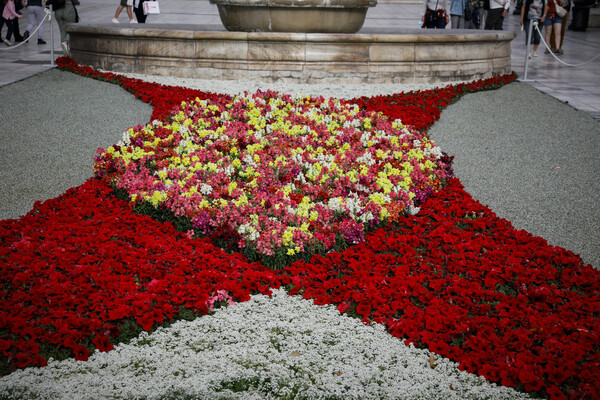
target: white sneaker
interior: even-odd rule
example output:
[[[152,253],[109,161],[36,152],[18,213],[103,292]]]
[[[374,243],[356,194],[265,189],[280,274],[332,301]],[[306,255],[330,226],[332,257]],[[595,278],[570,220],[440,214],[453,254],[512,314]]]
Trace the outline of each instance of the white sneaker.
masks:
[[[3,39],[3,41],[7,46],[11,46],[11,42],[9,40],[5,39]]]
[[[120,23],[119,22],[117,18],[112,18],[112,22],[116,24]]]
[[[537,57],[538,56],[536,51],[535,53],[534,51],[533,56],[533,57]]]
[[[132,19],[128,22],[131,24],[137,24],[138,22],[134,19]]]
[[[69,47],[68,46],[68,42],[63,42],[62,41],[61,46],[64,56],[69,57],[70,55]]]

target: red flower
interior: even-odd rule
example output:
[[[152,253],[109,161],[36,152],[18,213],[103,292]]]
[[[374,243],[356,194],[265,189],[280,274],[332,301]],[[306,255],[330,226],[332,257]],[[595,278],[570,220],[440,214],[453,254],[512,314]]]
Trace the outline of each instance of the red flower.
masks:
[[[237,301],[247,301],[252,293],[269,293],[271,288],[290,285],[290,294],[302,293],[317,304],[337,303],[340,313],[354,308],[363,319],[384,324],[390,333],[406,342],[421,345],[459,362],[462,368],[507,386],[522,384],[528,391],[545,392],[551,399],[600,398],[600,274],[573,253],[547,244],[545,240],[518,230],[473,199],[455,178],[442,190],[427,199],[416,216],[398,218],[393,225],[372,232],[359,245],[296,263],[274,272],[237,254],[228,254],[205,240],[191,240],[170,225],[133,213],[128,204],[112,197],[111,188],[93,179],[55,199],[36,203],[32,211],[20,219],[0,221],[0,353],[8,366],[45,365],[38,344],[71,348],[77,359],[87,359],[89,352],[83,345],[91,342],[100,350],[110,350],[109,337],[116,337],[121,322],[135,320],[146,330],[173,317],[182,306],[206,315],[209,295],[225,289]],[[436,120],[441,107],[472,91],[490,89],[514,79],[514,74],[430,91],[354,99],[364,109],[383,111],[387,116],[424,129]],[[153,117],[165,116],[182,99],[192,95],[219,98],[212,94],[150,84],[78,66],[69,59],[60,58],[58,65],[83,75],[114,82],[155,105]]]
[[[103,336],[98,336],[94,337],[93,342],[97,349],[101,351],[102,352],[106,352],[111,350],[115,347],[110,342],[108,335],[101,335]]]
[[[75,359],[79,361],[87,361],[89,356],[91,352],[83,346],[76,344],[72,344],[71,347],[75,356]]]

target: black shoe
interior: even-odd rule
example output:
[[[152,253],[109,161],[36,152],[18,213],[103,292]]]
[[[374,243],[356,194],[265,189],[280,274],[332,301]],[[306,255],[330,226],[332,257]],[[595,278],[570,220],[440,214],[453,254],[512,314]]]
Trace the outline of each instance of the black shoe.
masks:
[[[23,42],[23,40],[24,40],[22,36],[20,37],[15,37],[15,42]]]
[[[25,31],[25,32],[23,36],[23,40],[27,40],[29,37],[29,31]]]
[[[40,39],[38,39],[37,44],[40,45],[45,45],[46,43],[44,40]]]

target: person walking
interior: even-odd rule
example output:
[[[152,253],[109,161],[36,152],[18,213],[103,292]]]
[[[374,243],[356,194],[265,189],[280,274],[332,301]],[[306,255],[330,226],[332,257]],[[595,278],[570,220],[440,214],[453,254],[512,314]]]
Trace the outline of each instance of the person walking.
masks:
[[[571,0],[564,0],[564,4],[562,4],[563,8],[567,11],[566,15],[562,17],[562,22],[560,32],[560,38],[558,44],[558,48],[562,51],[564,40],[565,32],[569,15],[571,8]],[[555,42],[555,37],[554,39],[555,33],[553,29],[551,37],[550,42]]]
[[[43,23],[45,17],[44,8],[41,0],[29,0],[24,4],[27,9],[28,20],[28,24],[25,31],[23,35],[24,40],[29,40],[30,32],[34,27],[39,26],[37,37],[38,37],[37,44],[42,45],[47,44],[43,39],[44,28]]]
[[[16,12],[15,8],[15,4],[14,0],[4,0],[4,8],[2,14],[3,20],[7,26],[7,36],[2,40],[7,46],[11,46],[12,44],[11,40],[13,35],[14,29],[14,24],[18,23],[18,19],[23,17],[23,15]]]
[[[451,29],[465,29],[465,12],[466,2],[471,0],[451,0],[450,12],[451,24]]]
[[[432,29],[445,29],[446,25],[450,22],[450,17],[448,11],[448,6],[446,0],[423,0],[423,9],[424,13],[421,19],[422,27]]]
[[[551,50],[546,49],[545,54],[549,54],[551,51],[557,55],[561,55],[564,53],[560,46],[560,37],[561,27],[563,19],[556,13],[556,3],[561,4],[562,2],[558,0],[547,0],[548,10],[546,19],[544,20],[545,34],[545,41],[547,46],[550,46]],[[551,44],[551,37],[554,32],[554,40]]]
[[[533,27],[532,28],[531,38],[529,43],[527,43],[527,36],[529,32],[530,26],[534,21],[537,21],[540,30],[543,23],[547,16],[548,8],[546,0],[526,0],[521,9],[521,16],[520,25],[524,26],[526,45],[533,45],[528,56],[529,58],[533,57],[537,57],[537,52],[541,39],[539,31]]]
[[[65,23],[73,23],[77,22],[77,14],[75,6],[80,4],[78,0],[66,0],[63,5],[61,0],[46,0],[46,5],[51,5],[53,9],[56,22],[58,26],[61,37],[61,46],[64,56],[70,56],[69,35],[65,29]]]
[[[487,16],[485,26],[485,30],[502,30],[503,19],[506,15],[509,8],[510,4],[508,0],[490,0],[490,9]]]
[[[133,5],[133,0],[120,0],[120,3],[116,10],[115,15],[112,20],[113,23],[119,23],[118,17],[125,8],[127,13],[127,14],[129,18],[129,22],[132,23],[137,23],[137,22],[133,17],[132,7]]]

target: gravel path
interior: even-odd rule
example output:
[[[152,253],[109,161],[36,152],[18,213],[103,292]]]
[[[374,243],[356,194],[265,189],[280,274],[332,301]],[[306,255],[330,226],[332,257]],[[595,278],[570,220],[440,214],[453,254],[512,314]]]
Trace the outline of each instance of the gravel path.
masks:
[[[600,268],[600,155],[600,124],[587,113],[578,111],[522,83],[513,83],[499,90],[467,95],[444,111],[441,118],[430,130],[430,135],[442,149],[455,157],[455,171],[469,193],[518,228],[544,238],[551,244],[567,248],[582,256],[584,261]],[[12,100],[0,109],[0,124],[2,131],[0,158],[2,184],[0,194],[0,219],[17,218],[28,212],[36,201],[55,197],[92,176],[93,155],[98,147],[106,147],[116,142],[128,127],[149,121],[152,108],[119,87],[57,70],[50,70],[34,77],[0,88],[0,98]],[[293,93],[320,94],[345,98],[430,88],[431,85],[408,86],[404,85],[278,85],[270,84],[269,88]],[[161,78],[161,82],[223,93],[235,93],[267,88],[250,81],[221,82],[215,81],[181,80],[174,81]]]

